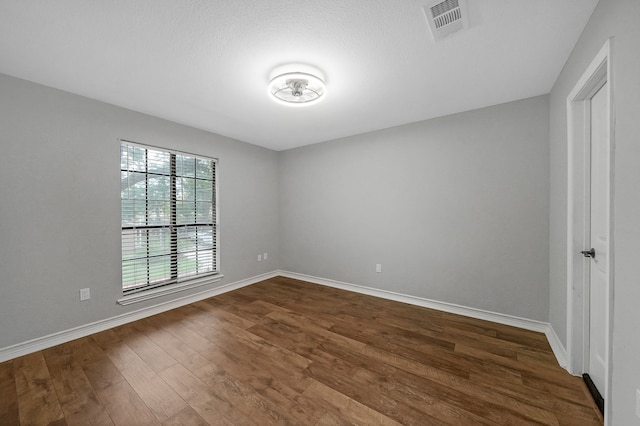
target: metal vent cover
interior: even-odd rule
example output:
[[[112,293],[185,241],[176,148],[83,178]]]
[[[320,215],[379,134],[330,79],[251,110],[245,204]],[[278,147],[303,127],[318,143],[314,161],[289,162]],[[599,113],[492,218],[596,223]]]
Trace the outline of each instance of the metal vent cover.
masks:
[[[431,2],[424,7],[425,13],[429,22],[430,28],[435,42],[452,34],[468,28],[468,23],[465,0],[438,0]]]

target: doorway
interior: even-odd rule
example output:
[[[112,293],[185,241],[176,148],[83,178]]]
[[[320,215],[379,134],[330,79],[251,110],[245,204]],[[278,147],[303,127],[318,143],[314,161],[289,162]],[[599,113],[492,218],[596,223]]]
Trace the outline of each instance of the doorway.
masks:
[[[567,342],[568,370],[573,374],[583,376],[603,414],[607,425],[609,416],[605,406],[610,390],[611,330],[613,277],[612,272],[612,228],[611,203],[613,123],[611,68],[611,40],[608,40],[584,73],[567,99],[568,125],[568,194],[567,273],[568,305]]]

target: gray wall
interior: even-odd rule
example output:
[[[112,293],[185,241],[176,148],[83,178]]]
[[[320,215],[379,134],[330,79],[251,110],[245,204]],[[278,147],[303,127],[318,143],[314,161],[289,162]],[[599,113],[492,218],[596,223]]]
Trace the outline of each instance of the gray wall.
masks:
[[[640,238],[640,188],[640,0],[601,0],[559,77],[550,95],[551,186],[550,233],[550,322],[566,345],[566,217],[567,147],[566,98],[590,62],[609,37],[614,37],[612,50],[614,107],[615,112],[614,171],[613,187],[614,199],[614,277],[613,338],[613,382],[611,400],[606,403],[612,410],[612,425],[639,425],[640,421],[635,415],[635,391],[640,388],[640,368],[637,363],[640,358],[640,294],[639,271],[637,255]]]
[[[120,223],[119,138],[211,156],[219,158],[219,184],[221,235],[221,271],[225,276],[218,286],[278,269],[278,199],[277,178],[278,154],[272,151],[3,75],[0,75],[0,239],[0,348],[86,324],[171,299],[171,296],[123,307],[115,303],[120,296]],[[91,300],[80,303],[78,289],[91,287]],[[257,254],[269,252],[269,261],[257,263]],[[173,297],[189,295],[184,291]]]
[[[285,270],[533,319],[546,321],[548,317],[548,211],[549,189],[548,98],[543,96],[282,152],[280,157],[281,237],[281,267]],[[383,273],[375,273],[375,263],[383,264]]]

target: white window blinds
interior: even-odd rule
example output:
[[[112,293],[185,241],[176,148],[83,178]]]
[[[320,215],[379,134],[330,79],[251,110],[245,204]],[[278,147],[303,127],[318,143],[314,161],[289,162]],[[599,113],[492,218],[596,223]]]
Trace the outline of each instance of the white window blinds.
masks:
[[[207,274],[217,273],[216,182],[216,159],[209,158],[121,141],[121,210],[122,232],[122,286],[124,294],[175,283]]]

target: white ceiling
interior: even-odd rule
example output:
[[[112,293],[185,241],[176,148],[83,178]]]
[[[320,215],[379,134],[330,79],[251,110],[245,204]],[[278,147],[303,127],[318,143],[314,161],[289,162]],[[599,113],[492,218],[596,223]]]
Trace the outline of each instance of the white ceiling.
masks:
[[[0,72],[280,151],[281,150],[548,93],[596,5],[597,0],[468,0],[469,30],[434,44],[423,10],[426,0],[0,0]],[[275,103],[266,95],[269,77],[274,68],[291,63],[311,65],[326,75],[327,98],[319,104],[302,108],[292,108]]]

